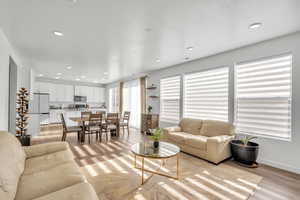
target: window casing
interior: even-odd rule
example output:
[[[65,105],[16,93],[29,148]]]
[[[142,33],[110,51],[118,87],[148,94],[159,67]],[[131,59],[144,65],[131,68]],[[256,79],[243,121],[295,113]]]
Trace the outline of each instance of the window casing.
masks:
[[[291,136],[291,101],[292,97],[291,93],[292,81],[292,55],[284,55],[257,61],[244,62],[236,64],[235,69],[235,120],[236,130],[238,133],[255,135],[290,140]]]
[[[185,75],[184,78],[184,87],[183,117],[187,118],[204,119],[228,121],[228,111],[229,71],[228,67],[219,68]]]
[[[175,76],[161,79],[160,82],[160,120],[163,121],[172,123],[176,123],[179,121],[180,117],[180,100],[181,80],[181,76],[177,75],[179,76]]]

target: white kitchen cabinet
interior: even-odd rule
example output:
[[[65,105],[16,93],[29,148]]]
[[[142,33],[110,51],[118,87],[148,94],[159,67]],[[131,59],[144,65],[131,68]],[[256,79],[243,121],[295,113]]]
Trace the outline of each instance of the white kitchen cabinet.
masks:
[[[105,102],[105,88],[99,88],[99,100],[97,100],[101,103]]]
[[[73,102],[74,94],[74,87],[71,85],[64,85],[64,97],[63,101],[66,102]]]
[[[36,89],[37,89],[39,93],[50,93],[49,86],[51,83],[43,82],[37,82],[37,84],[35,85],[37,85]]]

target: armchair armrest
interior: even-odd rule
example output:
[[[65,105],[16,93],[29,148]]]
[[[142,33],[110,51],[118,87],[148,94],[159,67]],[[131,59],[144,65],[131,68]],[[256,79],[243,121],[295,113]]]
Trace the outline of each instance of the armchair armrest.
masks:
[[[210,160],[216,164],[227,158],[231,156],[230,143],[230,142],[234,137],[235,136],[226,135],[222,135],[220,136],[208,137],[207,140],[207,153]]]
[[[69,146],[67,142],[53,142],[49,143],[41,144],[25,147],[23,147],[26,155],[26,158],[30,158],[40,156],[65,150],[69,149]]]

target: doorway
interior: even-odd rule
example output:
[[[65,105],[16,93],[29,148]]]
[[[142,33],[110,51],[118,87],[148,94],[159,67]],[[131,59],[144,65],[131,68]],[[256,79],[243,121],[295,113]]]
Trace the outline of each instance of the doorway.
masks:
[[[8,116],[9,114],[8,121],[8,128],[9,132],[15,134],[16,132],[16,109],[17,83],[17,66],[14,60],[10,57],[9,60],[9,107]]]

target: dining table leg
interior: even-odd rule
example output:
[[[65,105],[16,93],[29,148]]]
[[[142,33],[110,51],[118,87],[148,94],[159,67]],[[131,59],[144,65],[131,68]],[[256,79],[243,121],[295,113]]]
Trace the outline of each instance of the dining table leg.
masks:
[[[81,143],[84,143],[85,141],[85,127],[86,129],[85,125],[85,121],[83,121],[82,124],[82,128],[83,130],[81,136]]]
[[[116,126],[116,135],[119,136],[120,130],[120,125],[117,121]]]

